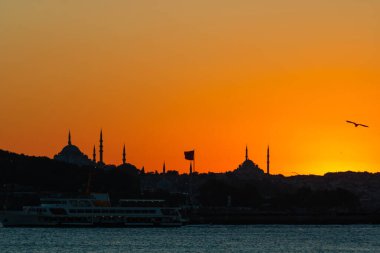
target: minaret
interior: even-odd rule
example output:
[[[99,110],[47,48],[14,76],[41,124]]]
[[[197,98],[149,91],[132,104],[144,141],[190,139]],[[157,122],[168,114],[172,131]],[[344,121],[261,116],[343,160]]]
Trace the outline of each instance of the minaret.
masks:
[[[165,174],[166,173],[166,169],[165,160],[163,164],[163,169],[162,173]]]
[[[100,138],[99,153],[99,163],[103,164],[103,144],[102,129],[100,132]]]
[[[96,163],[96,149],[94,144],[93,151],[93,162]]]
[[[126,154],[125,145],[124,143],[123,150],[123,156],[122,161],[124,166],[126,163]]]
[[[245,159],[247,162],[248,158],[248,147],[246,145],[246,152]]]
[[[267,152],[267,174],[270,175],[270,152],[269,147],[268,145]]]
[[[69,129],[68,138],[68,145],[72,145],[71,140],[71,134]]]

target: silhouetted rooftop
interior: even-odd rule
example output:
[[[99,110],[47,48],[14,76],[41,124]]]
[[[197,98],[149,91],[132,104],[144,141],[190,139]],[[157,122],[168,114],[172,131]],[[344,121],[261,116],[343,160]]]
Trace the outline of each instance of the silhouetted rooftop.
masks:
[[[251,160],[247,159],[233,172],[238,173],[254,175],[260,175],[264,174],[264,171],[260,169],[258,165],[256,164]]]
[[[88,155],[83,154],[77,146],[70,144],[68,144],[56,155],[54,157],[55,160],[57,160],[82,166],[85,165],[91,165],[92,161],[86,156]]]

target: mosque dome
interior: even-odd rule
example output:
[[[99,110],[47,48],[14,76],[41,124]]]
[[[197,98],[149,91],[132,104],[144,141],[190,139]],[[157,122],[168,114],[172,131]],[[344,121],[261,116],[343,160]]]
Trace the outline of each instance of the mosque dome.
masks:
[[[252,168],[257,166],[253,161],[248,159],[249,160],[245,160],[241,165],[241,167],[252,167]]]
[[[82,153],[78,147],[74,145],[68,145],[64,147],[60,153],[60,154],[65,155],[81,155]]]
[[[87,156],[81,152],[79,148],[71,143],[71,135],[69,131],[68,143],[58,154],[54,156],[55,161],[56,160],[65,162],[77,165],[79,166],[92,165],[93,163]]]
[[[255,175],[259,175],[264,174],[264,171],[260,169],[258,165],[253,162],[252,160],[248,159],[248,148],[246,148],[246,156],[245,161],[241,164],[239,166],[235,171],[235,172],[240,174]]]

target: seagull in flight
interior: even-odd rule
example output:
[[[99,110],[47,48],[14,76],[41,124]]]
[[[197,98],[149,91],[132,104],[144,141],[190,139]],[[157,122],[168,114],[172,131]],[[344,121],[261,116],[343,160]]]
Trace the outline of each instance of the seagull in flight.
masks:
[[[356,127],[360,126],[365,127],[369,127],[366,125],[362,124],[350,121],[347,120],[346,122],[352,124],[356,125],[354,126]]]

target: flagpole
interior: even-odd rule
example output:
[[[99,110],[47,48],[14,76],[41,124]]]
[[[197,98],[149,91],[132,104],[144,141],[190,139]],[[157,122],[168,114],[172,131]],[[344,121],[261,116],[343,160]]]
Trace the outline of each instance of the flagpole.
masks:
[[[195,171],[195,150],[190,150],[192,151],[186,151],[184,152],[186,161],[187,160],[190,160],[189,180],[188,182],[189,192],[188,191],[189,197],[189,203],[191,207],[193,201],[192,200],[192,192],[193,194],[192,183],[193,171]]]
[[[193,205],[193,174],[195,171],[195,150],[193,150],[193,162],[192,160],[193,165],[192,172],[190,176],[190,204]]]
[[[193,150],[194,154],[193,159],[193,172],[197,171],[195,169],[195,150]]]

